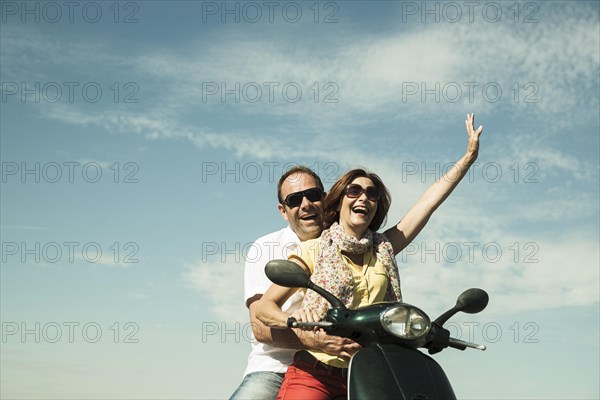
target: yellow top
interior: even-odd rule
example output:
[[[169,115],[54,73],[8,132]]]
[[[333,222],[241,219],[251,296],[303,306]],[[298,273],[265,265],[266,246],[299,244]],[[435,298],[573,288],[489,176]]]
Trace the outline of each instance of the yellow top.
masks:
[[[353,293],[353,300],[349,308],[353,309],[364,306],[383,301],[387,290],[388,281],[384,265],[377,258],[372,250],[363,254],[363,265],[357,265],[344,255],[340,254],[344,262],[351,267],[354,284]],[[295,258],[304,262],[310,270],[311,274],[314,272],[314,264],[319,252],[319,239],[313,239],[303,242],[301,242],[295,252],[289,256],[289,260]],[[349,363],[341,358],[316,350],[309,350],[312,355],[322,362],[335,367],[348,368]]]

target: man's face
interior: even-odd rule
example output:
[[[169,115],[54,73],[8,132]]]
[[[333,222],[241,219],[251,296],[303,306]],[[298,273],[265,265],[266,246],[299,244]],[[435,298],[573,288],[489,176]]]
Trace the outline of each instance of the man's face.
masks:
[[[278,208],[283,217],[289,224],[291,228],[296,234],[301,241],[316,238],[320,236],[322,229],[322,218],[323,208],[322,199],[312,202],[305,196],[304,196],[300,205],[296,207],[290,207],[286,204],[279,204]],[[313,177],[305,173],[296,173],[289,176],[283,183],[281,187],[281,197],[284,201],[290,194],[318,187]]]

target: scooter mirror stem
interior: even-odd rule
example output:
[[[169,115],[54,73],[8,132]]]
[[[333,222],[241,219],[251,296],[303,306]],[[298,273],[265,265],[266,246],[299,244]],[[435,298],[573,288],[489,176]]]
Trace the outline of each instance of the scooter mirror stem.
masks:
[[[487,305],[489,300],[489,296],[484,290],[477,288],[472,288],[463,292],[458,298],[455,306],[438,317],[434,322],[441,326],[452,316],[461,311],[467,313],[477,313],[483,310]]]
[[[309,281],[308,288],[314,291],[320,295],[328,301],[334,309],[335,308],[346,309],[344,303],[332,294],[320,287]]]
[[[343,302],[324,289],[314,284],[303,269],[295,263],[287,260],[278,259],[270,261],[265,265],[265,274],[271,281],[278,285],[291,288],[300,287],[306,287],[316,292],[327,300],[331,304],[333,308],[339,308],[344,309],[346,308]]]
[[[450,318],[460,311],[455,306],[438,317],[433,323],[439,325],[440,327]]]

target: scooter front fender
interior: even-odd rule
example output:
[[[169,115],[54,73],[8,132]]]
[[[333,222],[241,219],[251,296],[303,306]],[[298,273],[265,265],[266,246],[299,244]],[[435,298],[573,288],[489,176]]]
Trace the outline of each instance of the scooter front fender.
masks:
[[[363,348],[352,357],[349,368],[348,393],[348,400],[412,400],[457,399],[446,375],[438,363],[430,357],[415,349],[408,348],[395,344],[379,344]]]

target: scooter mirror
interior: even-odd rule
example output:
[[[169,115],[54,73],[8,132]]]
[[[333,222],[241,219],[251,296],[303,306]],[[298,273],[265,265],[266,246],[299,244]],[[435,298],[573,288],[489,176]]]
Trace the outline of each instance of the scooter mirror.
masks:
[[[472,288],[465,291],[458,297],[457,302],[455,308],[459,311],[467,313],[477,313],[485,309],[487,305],[489,300],[489,296],[484,290],[477,288]]]
[[[293,288],[302,287],[308,287],[310,283],[310,279],[304,270],[300,266],[293,262],[286,260],[280,259],[270,261],[266,264],[265,269],[266,276],[274,283],[281,286]]]

